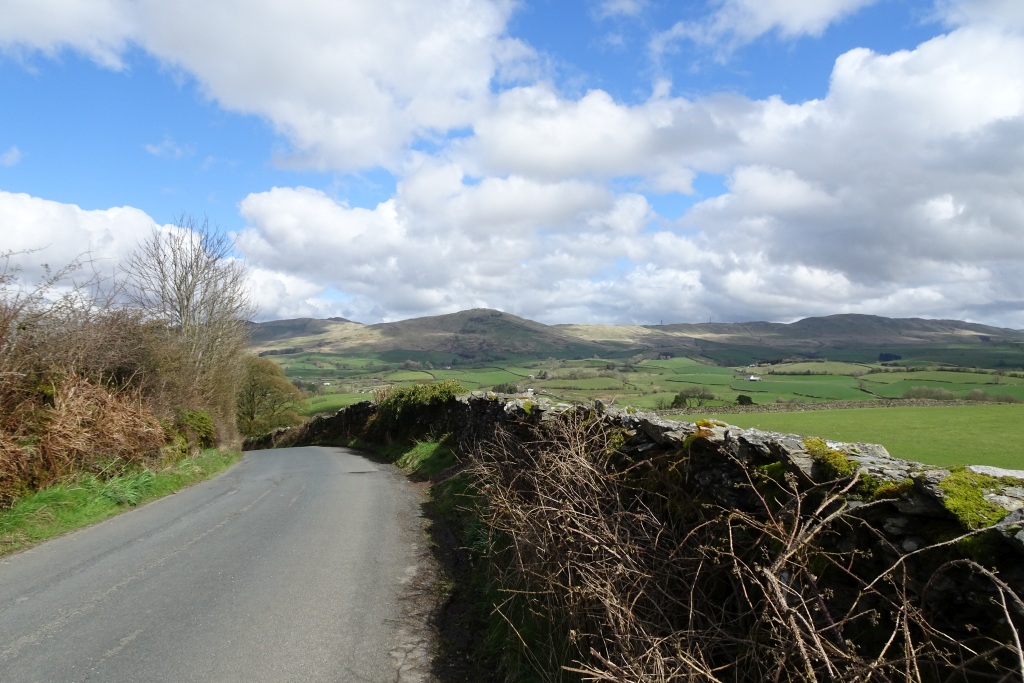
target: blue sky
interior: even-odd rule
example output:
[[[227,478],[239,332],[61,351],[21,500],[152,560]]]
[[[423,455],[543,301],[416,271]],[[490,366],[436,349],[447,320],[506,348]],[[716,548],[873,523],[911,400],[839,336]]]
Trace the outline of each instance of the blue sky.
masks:
[[[85,254],[112,268],[152,229],[167,229],[182,212],[204,217],[235,236],[262,319],[340,316],[369,323],[489,306],[545,322],[631,323],[797,319],[846,311],[901,317],[954,318],[1024,329],[1024,4],[1016,0],[439,0],[433,2],[330,0],[181,0],[0,0],[0,251],[16,251],[27,278],[44,262],[57,265]]]

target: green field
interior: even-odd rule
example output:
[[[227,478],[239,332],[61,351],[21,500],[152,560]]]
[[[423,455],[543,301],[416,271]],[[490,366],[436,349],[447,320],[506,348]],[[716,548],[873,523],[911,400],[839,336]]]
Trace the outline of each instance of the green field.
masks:
[[[741,427],[816,436],[838,441],[880,443],[895,457],[936,465],[971,464],[988,465],[1012,469],[1024,469],[1024,453],[1020,446],[1024,439],[1024,405],[998,405],[874,408],[827,410],[799,412],[689,415],[678,418],[689,422],[704,416]]]
[[[372,399],[374,391],[385,387],[454,379],[470,391],[484,391],[512,384],[558,402],[589,403],[599,399],[613,405],[649,410],[668,408],[679,391],[700,387],[715,396],[701,405],[711,415],[717,406],[734,405],[742,394],[757,404],[793,403],[794,412],[724,415],[721,419],[732,424],[853,441],[882,443],[896,457],[936,464],[985,464],[1024,469],[1024,458],[1013,445],[1024,441],[1024,405],[979,403],[969,406],[844,409],[799,412],[799,405],[902,397],[909,390],[943,390],[954,398],[983,397],[1024,401],[1024,373],[1018,370],[980,369],[980,362],[962,370],[940,365],[911,368],[867,362],[798,362],[722,367],[694,358],[519,358],[477,365],[433,363],[426,355],[420,360],[400,355],[354,357],[308,353],[269,356],[283,367],[288,378],[314,385],[321,394],[307,398],[299,411],[304,416],[329,413],[356,402]],[[951,348],[946,356],[961,353]]]
[[[373,399],[372,395],[364,393],[331,393],[307,398],[298,411],[301,416],[308,417],[323,413],[333,413],[340,409],[359,402]]]

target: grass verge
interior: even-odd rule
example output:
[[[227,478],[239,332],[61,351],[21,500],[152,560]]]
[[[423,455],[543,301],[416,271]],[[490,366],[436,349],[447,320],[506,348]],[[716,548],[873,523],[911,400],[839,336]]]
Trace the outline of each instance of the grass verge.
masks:
[[[59,483],[20,498],[8,509],[0,511],[0,556],[24,549],[48,539],[104,520],[133,507],[167,495],[223,471],[240,459],[241,452],[207,449],[196,456],[183,459],[158,470],[143,469],[108,479],[102,479],[94,475],[86,475],[70,481]]]

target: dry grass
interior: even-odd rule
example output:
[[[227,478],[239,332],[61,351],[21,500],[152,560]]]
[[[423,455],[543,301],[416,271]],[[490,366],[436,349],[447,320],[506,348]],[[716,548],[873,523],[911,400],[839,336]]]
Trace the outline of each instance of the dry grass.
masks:
[[[581,411],[523,438],[504,433],[476,451],[472,472],[486,500],[481,507],[504,601],[495,606],[515,626],[518,611],[556,626],[540,640],[521,630],[523,650],[543,679],[657,683],[681,681],[1021,681],[1024,671],[1019,631],[1024,619],[1024,602],[995,571],[959,554],[957,538],[908,553],[894,546],[881,527],[883,501],[851,509],[846,495],[855,477],[818,485],[757,475],[718,452],[719,465],[710,467],[698,441],[689,451],[630,458],[619,449],[623,437]],[[694,494],[722,486],[722,497]]]
[[[19,494],[49,485],[76,472],[105,470],[111,461],[118,463],[118,470],[141,464],[151,464],[157,460],[165,439],[159,420],[131,393],[115,393],[75,376],[68,376],[54,386],[52,396],[37,402],[23,402],[0,429],[0,507],[8,505]]]

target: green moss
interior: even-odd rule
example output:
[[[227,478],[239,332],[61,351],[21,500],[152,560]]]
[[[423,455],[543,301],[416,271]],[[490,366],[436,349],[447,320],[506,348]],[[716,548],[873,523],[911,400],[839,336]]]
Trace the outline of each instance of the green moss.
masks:
[[[1008,511],[983,497],[986,490],[998,492],[1006,482],[998,478],[973,472],[962,468],[958,468],[939,483],[939,488],[944,492],[943,504],[961,523],[967,529],[978,529],[993,525],[1001,520]]]
[[[728,425],[724,422],[716,420],[705,419],[701,419],[696,421],[695,425],[699,428],[709,429],[715,426],[722,427],[727,427]]]
[[[683,447],[686,449],[692,448],[693,444],[700,440],[705,440],[711,436],[713,436],[713,432],[707,429],[699,428],[696,431],[686,437],[683,442]]]
[[[532,414],[532,411],[535,405],[533,401],[526,400],[521,403],[523,409],[526,413],[528,415]]]
[[[829,447],[823,439],[815,437],[806,437],[802,442],[806,450],[812,458],[822,469],[827,477],[834,479],[852,475],[856,470],[856,465],[849,460],[845,454]]]
[[[858,490],[870,501],[896,499],[914,489],[914,483],[912,479],[905,479],[901,482],[884,480],[864,472],[859,478]]]
[[[767,478],[779,482],[784,481],[784,476],[787,470],[786,466],[780,461],[777,461],[757,468],[758,472]]]

